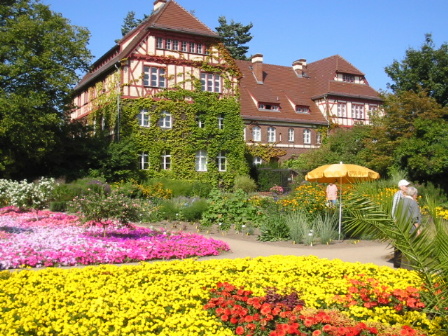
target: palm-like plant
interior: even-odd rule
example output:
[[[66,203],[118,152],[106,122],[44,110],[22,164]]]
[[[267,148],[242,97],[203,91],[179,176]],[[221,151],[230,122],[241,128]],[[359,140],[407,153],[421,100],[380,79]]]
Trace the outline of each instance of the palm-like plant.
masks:
[[[401,251],[409,266],[419,274],[425,287],[424,295],[427,306],[428,313],[446,318],[448,310],[448,232],[443,219],[436,216],[437,202],[429,197],[425,197],[426,210],[419,234],[410,232],[413,224],[403,212],[399,206],[394,220],[390,214],[392,198],[378,198],[378,184],[372,183],[367,183],[354,188],[353,192],[345,203],[344,225],[346,230],[350,231],[354,234],[367,234],[380,240],[387,241],[393,246]]]

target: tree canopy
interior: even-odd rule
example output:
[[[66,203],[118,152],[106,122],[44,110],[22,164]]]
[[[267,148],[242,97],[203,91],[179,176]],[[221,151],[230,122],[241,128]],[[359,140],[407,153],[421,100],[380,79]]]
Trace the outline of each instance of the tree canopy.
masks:
[[[16,0],[0,4],[0,175],[7,177],[24,177],[43,164],[46,155],[57,147],[61,130],[64,123],[64,112],[69,108],[71,100],[70,94],[73,87],[79,80],[79,72],[86,70],[91,59],[90,51],[86,48],[90,33],[86,29],[70,25],[67,19],[52,11],[38,0]]]
[[[392,79],[393,83],[388,85],[391,90],[395,93],[411,90],[415,92],[422,90],[427,91],[429,96],[433,98],[440,104],[444,106],[448,105],[448,44],[444,43],[437,49],[432,39],[432,34],[426,34],[424,42],[420,50],[409,48],[406,52],[405,58],[400,63],[396,60],[389,66],[385,68],[386,74]]]
[[[245,44],[251,41],[252,37],[249,31],[253,27],[252,23],[245,25],[233,21],[232,19],[230,23],[227,23],[227,19],[223,16],[220,16],[218,19],[220,26],[215,28],[219,35],[223,38],[223,42],[229,51],[233,58],[241,60],[247,60],[246,54],[249,48]]]

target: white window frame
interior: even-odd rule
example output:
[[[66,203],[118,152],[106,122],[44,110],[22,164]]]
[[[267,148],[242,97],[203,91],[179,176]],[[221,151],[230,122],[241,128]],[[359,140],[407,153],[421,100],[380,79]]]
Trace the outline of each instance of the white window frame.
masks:
[[[294,130],[293,128],[289,128],[288,131],[288,141],[290,142],[294,142]]]
[[[344,102],[338,102],[337,105],[337,117],[345,118],[347,115],[347,104]]]
[[[161,160],[161,169],[164,170],[170,170],[171,168],[171,155],[170,150],[166,150],[162,153]]]
[[[205,150],[200,150],[196,152],[195,161],[195,167],[196,171],[203,172],[207,171],[207,151]]]
[[[254,126],[252,129],[252,139],[253,141],[257,141],[257,142],[261,141],[261,127],[257,126]]]
[[[172,50],[174,51],[178,51],[179,49],[179,41],[177,40],[173,40],[172,43],[172,47],[173,45]]]
[[[296,113],[303,113],[308,114],[309,112],[309,107],[301,105],[296,105]]]
[[[170,39],[166,39],[165,43],[165,47],[166,49],[171,50],[172,48],[172,40]]]
[[[167,112],[168,111],[163,111],[160,118],[159,117],[158,125],[160,128],[171,129],[172,127],[172,117],[171,113]]]
[[[268,126],[267,133],[268,141],[269,143],[273,143],[276,142],[276,128],[271,126],[269,128]]]
[[[319,146],[322,142],[322,135],[318,132],[316,132],[316,144],[319,144]]]
[[[350,83],[354,83],[356,79],[356,76],[351,74],[343,74],[342,77],[342,81],[345,82]]]
[[[221,77],[219,74],[209,73],[201,73],[201,79],[202,91],[212,92],[221,93]]]
[[[263,161],[261,157],[254,157],[253,160],[253,164],[256,165],[260,165],[264,162]]]
[[[149,161],[149,156],[147,152],[141,152],[139,155],[139,168],[142,170],[148,170],[150,166]]]
[[[303,140],[304,144],[311,144],[311,130],[307,129],[304,129],[303,134]]]
[[[189,45],[189,52],[192,53],[196,53],[196,44],[194,42],[190,42]]]
[[[226,152],[220,151],[218,154],[217,159],[217,163],[218,171],[223,172],[227,171],[227,159],[225,153]]]
[[[156,48],[159,49],[163,49],[164,45],[164,39],[160,37],[158,37],[156,41]]]
[[[187,52],[188,50],[187,46],[188,46],[187,42],[185,41],[181,41],[181,51],[183,52]]]
[[[148,87],[156,87],[165,88],[166,86],[166,81],[165,76],[166,72],[165,68],[159,67],[148,66],[144,66],[143,69],[143,86]]]
[[[150,127],[150,117],[148,109],[140,109],[140,111],[138,115],[137,114],[137,119],[140,127]]]
[[[223,114],[219,114],[218,117],[218,129],[222,129],[220,130],[224,129],[224,118]]]
[[[196,116],[196,121],[198,125],[199,128],[205,128],[205,113],[203,112],[199,112]]]
[[[364,108],[364,104],[362,104],[352,103],[351,109],[352,117],[352,118],[357,119],[365,119]]]
[[[278,111],[280,110],[280,106],[276,104],[273,104],[259,103],[258,108],[259,110],[270,111]]]

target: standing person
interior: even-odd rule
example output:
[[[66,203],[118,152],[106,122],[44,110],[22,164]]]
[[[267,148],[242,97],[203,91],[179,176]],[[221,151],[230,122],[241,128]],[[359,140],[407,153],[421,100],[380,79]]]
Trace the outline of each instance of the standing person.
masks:
[[[394,194],[393,199],[392,208],[391,213],[393,218],[395,218],[395,213],[397,209],[397,206],[400,200],[404,197],[404,193],[407,191],[408,187],[411,183],[406,180],[403,179],[398,182],[398,186],[399,190]]]
[[[421,233],[419,228],[421,224],[422,214],[421,216],[420,208],[417,202],[418,191],[415,187],[409,186],[403,194],[403,196],[400,200],[397,209],[400,209],[401,216],[398,218],[400,218],[407,223],[412,223],[410,231],[411,235]],[[394,268],[399,268],[401,265],[402,253],[395,248],[393,264],[394,262]]]
[[[327,202],[333,204],[331,205],[336,205],[338,194],[338,190],[337,186],[333,183],[330,182],[326,189],[326,196]]]

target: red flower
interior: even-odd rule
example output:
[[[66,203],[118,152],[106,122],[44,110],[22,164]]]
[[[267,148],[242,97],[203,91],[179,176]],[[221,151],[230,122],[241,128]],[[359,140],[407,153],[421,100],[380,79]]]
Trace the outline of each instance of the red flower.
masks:
[[[238,326],[235,331],[235,332],[237,335],[241,335],[244,334],[245,330],[244,331],[244,327],[240,326]]]

